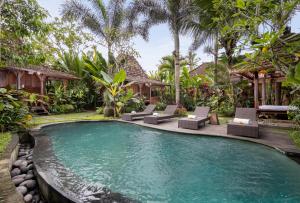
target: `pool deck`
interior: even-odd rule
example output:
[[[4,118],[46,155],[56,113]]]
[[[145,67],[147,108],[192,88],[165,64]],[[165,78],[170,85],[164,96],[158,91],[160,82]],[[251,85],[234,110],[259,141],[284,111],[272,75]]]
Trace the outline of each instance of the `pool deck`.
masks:
[[[175,118],[168,121],[161,123],[157,125],[147,124],[142,121],[144,120],[138,120],[127,123],[133,123],[138,125],[152,128],[157,129],[183,133],[198,135],[212,136],[223,137],[234,139],[236,139],[253,142],[265,145],[274,148],[278,150],[282,153],[292,157],[300,157],[300,149],[295,146],[293,142],[288,135],[288,130],[286,129],[284,130],[279,128],[262,125],[260,125],[259,130],[260,138],[251,138],[231,135],[227,135],[227,124],[218,125],[214,125],[206,124],[206,126],[201,128],[198,130],[193,130],[178,128],[178,120],[179,119]],[[126,120],[121,122],[127,122]]]

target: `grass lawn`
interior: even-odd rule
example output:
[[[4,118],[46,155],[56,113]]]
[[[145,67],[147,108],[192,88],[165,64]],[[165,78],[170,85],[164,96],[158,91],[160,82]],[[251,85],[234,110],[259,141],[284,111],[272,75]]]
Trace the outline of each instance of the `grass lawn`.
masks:
[[[39,116],[33,116],[32,120],[28,124],[32,127],[34,127],[38,125],[53,123],[65,122],[72,121],[77,121],[82,120],[93,121],[109,119],[110,118],[105,117],[101,114],[97,114],[96,112],[83,112],[79,113],[61,114],[57,115]]]
[[[0,155],[3,153],[7,145],[10,141],[12,136],[11,133],[7,132],[5,133],[0,133]]]

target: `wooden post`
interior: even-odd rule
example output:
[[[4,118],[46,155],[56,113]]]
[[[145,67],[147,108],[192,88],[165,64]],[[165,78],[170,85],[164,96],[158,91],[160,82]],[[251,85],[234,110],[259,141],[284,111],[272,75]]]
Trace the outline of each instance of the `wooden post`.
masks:
[[[266,105],[266,76],[265,73],[262,79],[262,105]]]
[[[257,110],[259,107],[258,92],[258,72],[255,72],[254,75],[254,106]]]
[[[275,82],[275,105],[281,105],[281,82]]]
[[[22,80],[22,76],[23,78],[24,72],[22,71],[13,71],[13,72],[16,77],[16,89],[19,90],[22,88],[21,82]]]
[[[38,79],[39,77],[40,83],[40,94],[43,95],[45,94],[45,80],[46,76],[42,75],[41,76],[38,72],[37,74]]]
[[[268,98],[268,102],[269,104],[273,104],[273,97],[272,99],[273,95],[273,79],[271,78],[270,77],[269,84]]]
[[[142,95],[142,90],[143,84],[141,83],[137,86],[139,86],[139,94],[141,98]]]
[[[63,84],[64,92],[65,94],[67,92],[68,80],[63,80]]]

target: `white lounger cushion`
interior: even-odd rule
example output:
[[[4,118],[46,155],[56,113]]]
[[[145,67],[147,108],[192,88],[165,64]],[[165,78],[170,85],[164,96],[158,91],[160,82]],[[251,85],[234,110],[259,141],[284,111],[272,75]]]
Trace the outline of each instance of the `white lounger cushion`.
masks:
[[[250,124],[250,119],[235,118],[234,118],[233,121],[234,123],[245,124]]]
[[[154,114],[153,112],[153,116],[159,116],[159,113],[155,112]]]
[[[197,117],[194,115],[188,115],[188,118],[191,119],[195,119]]]
[[[134,114],[137,112],[135,111],[130,112],[133,114]]]

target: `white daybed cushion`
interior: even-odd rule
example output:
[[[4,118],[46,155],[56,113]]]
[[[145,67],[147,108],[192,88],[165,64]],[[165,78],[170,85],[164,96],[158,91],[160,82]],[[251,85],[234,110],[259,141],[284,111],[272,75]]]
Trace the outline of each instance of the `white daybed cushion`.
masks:
[[[188,118],[191,119],[195,119],[197,117],[194,115],[188,115]]]
[[[250,119],[235,118],[234,118],[233,121],[234,123],[245,124],[250,124]]]

